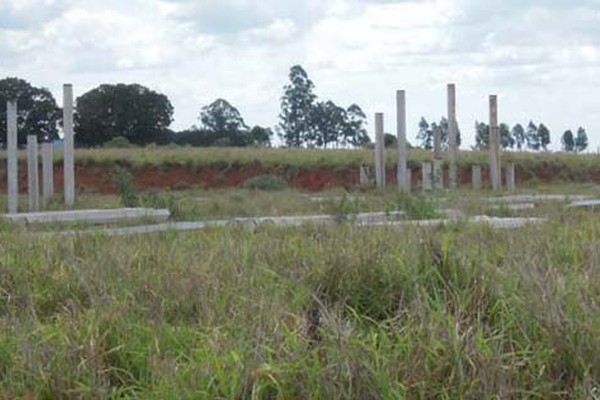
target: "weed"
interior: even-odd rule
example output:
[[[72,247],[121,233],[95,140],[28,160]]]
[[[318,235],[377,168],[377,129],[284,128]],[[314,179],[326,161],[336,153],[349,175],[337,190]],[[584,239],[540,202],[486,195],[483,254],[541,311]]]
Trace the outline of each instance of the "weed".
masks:
[[[281,179],[275,176],[271,175],[260,175],[247,180],[243,183],[243,187],[247,189],[257,190],[272,191],[279,191],[285,189],[286,185]]]
[[[392,201],[388,203],[387,210],[390,211],[403,211],[407,218],[420,220],[427,219],[434,219],[439,217],[439,214],[437,206],[432,199],[423,196],[410,194],[399,192],[394,197]]]
[[[122,205],[126,207],[136,207],[139,202],[139,198],[138,193],[135,187],[133,176],[130,172],[118,166],[115,170],[115,185]]]

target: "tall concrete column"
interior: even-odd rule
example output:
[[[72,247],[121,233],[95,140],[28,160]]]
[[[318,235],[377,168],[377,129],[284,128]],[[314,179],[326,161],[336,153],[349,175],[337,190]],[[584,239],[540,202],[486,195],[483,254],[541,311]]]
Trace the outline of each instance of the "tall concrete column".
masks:
[[[506,186],[507,190],[511,191],[515,191],[516,189],[515,174],[515,167],[514,163],[510,163],[505,167],[506,175]]]
[[[54,194],[53,157],[53,146],[51,142],[45,142],[41,144],[42,160],[42,174],[43,178],[42,189],[42,203],[44,207],[46,207],[50,199]]]
[[[8,199],[8,214],[16,214],[18,211],[18,165],[17,144],[18,140],[17,133],[17,100],[7,101],[7,165]]]
[[[38,150],[37,135],[27,135],[27,154],[28,176],[28,188],[29,210],[31,212],[38,212],[40,207],[39,196],[39,169]]]
[[[498,120],[497,96],[492,94],[489,98],[490,120],[490,136],[489,140],[490,148],[490,174],[492,190],[501,190],[501,175],[500,152],[500,142]]]
[[[474,190],[481,190],[482,186],[481,166],[475,165],[473,166],[472,167],[472,186]]]
[[[433,190],[432,179],[432,164],[427,162],[426,162],[422,164],[422,190],[425,191],[429,191]]]
[[[434,188],[437,190],[444,190],[443,159],[441,147],[441,130],[440,126],[436,126],[434,130],[434,153],[433,170]]]
[[[71,84],[65,84],[63,88],[63,121],[64,143],[64,193],[65,203],[68,208],[72,208],[75,201],[75,185],[74,162],[73,109],[73,88]]]
[[[397,125],[398,147],[398,166],[397,177],[400,190],[405,191],[410,191],[410,186],[406,186],[407,178],[406,179],[407,171],[407,135],[406,112],[406,95],[404,90],[400,90],[396,92],[397,108]]]
[[[457,127],[456,114],[456,88],[455,84],[448,84],[447,89],[448,113],[448,122],[449,144],[450,165],[449,168],[449,185],[450,189],[456,189],[458,185],[458,165],[457,167],[458,159]]]
[[[386,184],[385,157],[384,129],[384,113],[375,113],[375,134],[376,138],[375,153],[376,175],[376,180],[377,188],[381,189],[385,188]]]
[[[443,164],[443,160],[439,159],[435,159],[433,162],[433,173],[434,189],[437,191],[442,191],[444,188],[444,179]]]

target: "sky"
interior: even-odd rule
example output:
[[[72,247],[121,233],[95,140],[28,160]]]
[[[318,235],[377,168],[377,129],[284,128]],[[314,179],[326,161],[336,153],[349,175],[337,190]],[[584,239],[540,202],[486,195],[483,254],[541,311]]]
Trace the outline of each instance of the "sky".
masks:
[[[373,138],[373,113],[384,112],[386,132],[395,133],[395,90],[406,90],[409,141],[414,139],[421,116],[432,122],[446,114],[446,84],[457,84],[457,116],[465,148],[474,144],[474,120],[488,121],[488,95],[498,94],[499,121],[513,124],[544,123],[552,133],[552,149],[560,149],[560,137],[566,129],[587,128],[591,149],[596,152],[600,144],[600,0],[180,0],[0,0],[0,78],[15,76],[51,90],[58,102],[62,103],[62,83],[73,83],[76,97],[104,83],[139,83],[168,96],[175,109],[173,129],[184,129],[198,123],[200,108],[222,97],[239,109],[248,125],[276,126],[281,98],[291,65],[303,65],[322,100],[332,100],[341,106],[360,105],[368,116],[368,129]]]

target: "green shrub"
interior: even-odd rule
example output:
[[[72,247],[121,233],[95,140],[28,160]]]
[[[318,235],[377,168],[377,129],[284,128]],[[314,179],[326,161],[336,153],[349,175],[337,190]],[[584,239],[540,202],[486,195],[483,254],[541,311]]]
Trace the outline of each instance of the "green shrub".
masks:
[[[388,211],[404,211],[407,218],[414,219],[434,219],[440,217],[435,203],[429,199],[422,196],[405,194],[406,193],[399,193],[394,200],[394,202],[388,206]]]
[[[122,205],[126,207],[136,207],[139,203],[139,199],[137,191],[135,187],[134,180],[132,174],[126,170],[122,169],[121,167],[117,167],[115,171],[115,185]]]
[[[285,189],[286,185],[280,178],[272,175],[261,175],[249,179],[244,182],[243,187],[247,189],[258,190],[273,191],[277,191]]]
[[[126,137],[121,136],[117,136],[103,144],[103,148],[132,148],[137,147],[131,143]]]

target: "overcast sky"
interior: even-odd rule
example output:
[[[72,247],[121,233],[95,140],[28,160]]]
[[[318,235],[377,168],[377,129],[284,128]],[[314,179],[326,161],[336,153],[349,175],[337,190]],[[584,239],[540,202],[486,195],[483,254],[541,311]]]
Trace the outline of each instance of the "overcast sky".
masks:
[[[183,129],[195,124],[201,107],[223,97],[239,109],[249,125],[275,126],[278,118],[279,102],[291,65],[302,64],[315,84],[318,97],[346,106],[356,102],[367,112],[371,136],[373,113],[380,110],[386,114],[386,131],[395,133],[395,89],[407,90],[409,141],[414,138],[421,115],[431,121],[445,115],[446,83],[456,82],[458,118],[466,146],[473,144],[474,120],[488,120],[488,94],[498,94],[500,121],[510,123],[543,122],[551,129],[554,149],[559,148],[562,131],[583,126],[589,131],[591,148],[600,147],[600,0],[265,0],[0,0],[0,77],[16,76],[50,89],[60,104],[62,83],[73,82],[76,96],[103,83],[140,83],[167,95],[175,106],[173,129]]]

